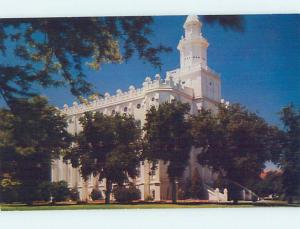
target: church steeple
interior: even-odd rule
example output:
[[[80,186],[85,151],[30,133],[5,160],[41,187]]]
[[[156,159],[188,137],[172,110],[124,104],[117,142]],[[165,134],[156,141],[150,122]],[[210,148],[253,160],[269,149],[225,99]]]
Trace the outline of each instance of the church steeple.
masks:
[[[196,37],[200,35],[201,34],[201,30],[202,24],[199,20],[197,15],[189,15],[186,20],[183,26],[183,27],[185,30],[185,37],[188,38]]]
[[[207,66],[207,48],[209,44],[202,36],[201,30],[202,24],[199,20],[197,15],[189,15],[184,23],[183,27],[185,31],[185,35],[180,41],[177,48],[180,52],[180,68],[184,69],[193,67],[199,65]]]

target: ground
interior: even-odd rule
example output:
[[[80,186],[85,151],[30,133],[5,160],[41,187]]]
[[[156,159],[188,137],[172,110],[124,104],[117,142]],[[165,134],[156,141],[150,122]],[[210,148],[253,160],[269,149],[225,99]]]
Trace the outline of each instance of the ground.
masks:
[[[114,204],[106,205],[102,203],[77,204],[68,204],[46,205],[32,205],[32,206],[21,204],[1,204],[1,211],[17,211],[40,210],[72,210],[95,209],[159,209],[163,208],[168,209],[168,208],[172,209],[177,208],[231,208],[254,207],[300,207],[300,204],[288,204],[282,201],[265,201],[263,202],[258,202],[254,203],[250,202],[242,202],[236,205],[229,203],[180,203],[176,204],[164,203],[145,203],[123,204]]]

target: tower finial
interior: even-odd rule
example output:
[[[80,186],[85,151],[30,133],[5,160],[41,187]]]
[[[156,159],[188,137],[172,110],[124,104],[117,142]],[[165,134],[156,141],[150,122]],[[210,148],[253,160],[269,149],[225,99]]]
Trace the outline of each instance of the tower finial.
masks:
[[[201,24],[197,15],[188,15],[183,27],[186,28],[188,25],[193,24]]]
[[[192,66],[198,66],[200,65],[205,66],[207,65],[207,61],[206,59],[208,43],[204,37],[202,35],[201,30],[202,24],[199,20],[197,15],[189,15],[186,20],[183,27],[184,27],[185,36],[181,39],[179,43],[177,48],[180,52],[180,66],[183,70]]]

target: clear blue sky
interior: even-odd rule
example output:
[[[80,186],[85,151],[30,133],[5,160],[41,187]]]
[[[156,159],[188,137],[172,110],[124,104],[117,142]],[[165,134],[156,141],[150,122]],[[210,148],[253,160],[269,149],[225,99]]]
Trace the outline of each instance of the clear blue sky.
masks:
[[[222,97],[233,103],[237,102],[243,104],[251,110],[257,112],[269,122],[275,124],[279,123],[277,112],[284,106],[292,102],[300,108],[300,15],[254,15],[245,17],[245,31],[241,33],[225,30],[220,26],[203,24],[202,32],[210,44],[208,51],[208,63],[210,67],[221,74],[222,84]],[[160,73],[164,78],[166,71],[179,67],[179,54],[176,48],[183,31],[182,26],[187,16],[161,16],[156,18],[152,26],[153,32],[151,39],[154,44],[161,43],[170,46],[174,50],[170,53],[161,55],[163,66],[161,71],[135,57],[127,63],[103,65],[101,71],[88,71],[88,80],[94,84],[97,91],[103,93],[107,91],[113,95],[118,88],[126,91],[131,84],[140,87],[145,77],[149,76],[153,77],[156,73]],[[64,103],[72,104],[74,98],[66,88],[41,90],[41,92],[49,97],[50,102],[58,107],[62,107]]]

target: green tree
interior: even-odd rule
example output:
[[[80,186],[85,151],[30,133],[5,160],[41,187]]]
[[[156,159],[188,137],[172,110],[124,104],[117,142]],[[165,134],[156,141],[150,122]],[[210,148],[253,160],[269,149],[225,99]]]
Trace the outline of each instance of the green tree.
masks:
[[[51,196],[51,191],[52,183],[49,181],[45,181],[41,183],[40,183],[37,188],[38,188],[38,200],[49,201]]]
[[[284,149],[282,152],[280,159],[280,165],[283,170],[283,187],[285,195],[289,202],[293,202],[294,199],[300,199],[300,109],[297,110],[292,104],[282,110],[281,115],[281,119],[284,125],[285,132],[286,134],[286,138],[284,144]]]
[[[102,194],[100,190],[94,188],[91,193],[91,196],[92,200],[99,200],[103,199]]]
[[[21,183],[19,188],[21,200],[29,203],[38,197],[38,184],[49,179],[50,164],[52,159],[58,158],[61,151],[69,146],[71,137],[66,130],[67,124],[64,116],[54,107],[48,104],[46,99],[41,97],[33,97],[32,99],[16,100],[13,104],[14,114],[9,110],[4,108],[0,109],[0,158],[1,164],[0,179],[9,178],[17,181]]]
[[[0,59],[6,59],[8,55],[16,60],[11,62],[3,61],[0,65],[0,95],[6,102],[8,106],[16,98],[32,96],[36,94],[33,88],[37,85],[44,87],[69,85],[72,95],[78,96],[92,93],[92,85],[86,79],[85,70],[85,66],[98,70],[102,64],[111,63],[119,63],[123,61],[127,61],[136,52],[139,58],[152,64],[157,67],[161,66],[159,55],[162,52],[169,52],[171,49],[160,44],[154,48],[149,38],[152,32],[151,27],[153,21],[153,17],[81,17],[79,18],[34,18],[2,19],[0,21]],[[203,20],[208,23],[217,23],[226,29],[228,28],[238,31],[242,31],[244,27],[244,22],[243,17],[234,15],[218,16],[203,16]]]
[[[72,201],[76,201],[80,200],[80,197],[78,189],[75,187],[76,188],[71,188],[70,191],[70,196],[69,196]]]
[[[190,125],[186,117],[189,114],[190,108],[189,104],[182,103],[178,101],[174,101],[170,103],[164,102],[156,109],[153,105],[146,115],[146,122],[143,129],[145,131],[144,140],[145,143],[144,148],[144,156],[150,161],[156,162],[161,159],[167,166],[167,171],[172,187],[172,199],[173,203],[176,203],[177,195],[177,187],[176,183],[181,177],[187,165],[191,147]]]
[[[16,181],[14,181],[8,178],[3,178],[5,179],[0,179],[0,203],[5,202],[9,203],[18,201],[19,197],[18,194],[18,190],[20,183]]]
[[[201,177],[200,178],[199,172],[197,168],[195,168],[192,175],[191,184],[191,197],[197,199],[203,199],[205,195],[204,190],[204,188]]]
[[[117,202],[124,203],[126,203],[131,202],[135,200],[139,200],[141,198],[141,194],[139,189],[134,186],[133,184],[129,184],[129,187],[122,186],[118,185],[113,189],[114,196]]]
[[[280,171],[275,171],[267,171],[263,177],[261,176],[259,180],[254,183],[251,187],[260,197],[266,197],[270,195],[280,197],[283,193],[282,176],[282,172]]]
[[[239,32],[243,32],[245,28],[245,21],[243,16],[239,15],[206,15],[202,17],[202,19],[204,22],[205,23],[212,24],[216,23],[220,25],[222,27],[227,30],[227,29]]]
[[[107,116],[101,113],[97,112],[94,114],[90,113],[86,113],[80,120],[84,130],[78,134],[76,143],[65,157],[66,160],[70,160],[74,167],[80,167],[81,174],[84,179],[87,179],[90,174],[99,175],[100,180],[105,179],[106,183],[105,203],[110,204],[110,197],[112,190],[112,184],[115,183],[122,185],[126,182],[128,182],[128,176],[134,178],[137,174],[137,167],[140,161],[140,145],[141,130],[136,120],[131,116],[125,114],[123,115],[117,114],[113,116]]]
[[[68,183],[65,181],[60,181],[56,182],[52,182],[51,185],[50,189],[51,195],[53,198],[53,202],[58,202],[67,200],[70,196],[70,191],[68,187]]]
[[[265,162],[271,159],[277,144],[274,138],[278,132],[277,128],[269,125],[260,117],[256,114],[237,104],[226,106],[222,104],[218,108],[218,112],[215,114],[208,110],[201,110],[198,115],[192,117],[191,121],[193,138],[195,146],[202,148],[201,152],[198,156],[198,160],[200,164],[209,166],[219,172],[220,176],[226,179],[230,185],[229,190],[229,197],[235,201],[239,198],[238,194],[241,186],[247,186],[250,181],[257,180],[260,174],[265,167]]]
[[[150,26],[153,21],[152,17],[84,17],[79,18],[38,18],[0,19],[0,51],[2,54],[1,58],[6,58],[8,54],[17,60],[10,63],[4,61],[0,66],[0,95],[10,107],[11,100],[21,97],[31,96],[35,94],[33,87],[38,84],[44,87],[69,85],[73,95],[78,96],[91,93],[92,85],[86,81],[85,66],[98,70],[102,64],[109,63],[119,63],[122,61],[127,61],[136,51],[139,58],[152,64],[157,67],[161,67],[161,63],[158,54],[165,51],[167,52],[171,49],[160,45],[154,48],[148,38],[152,32]]]

